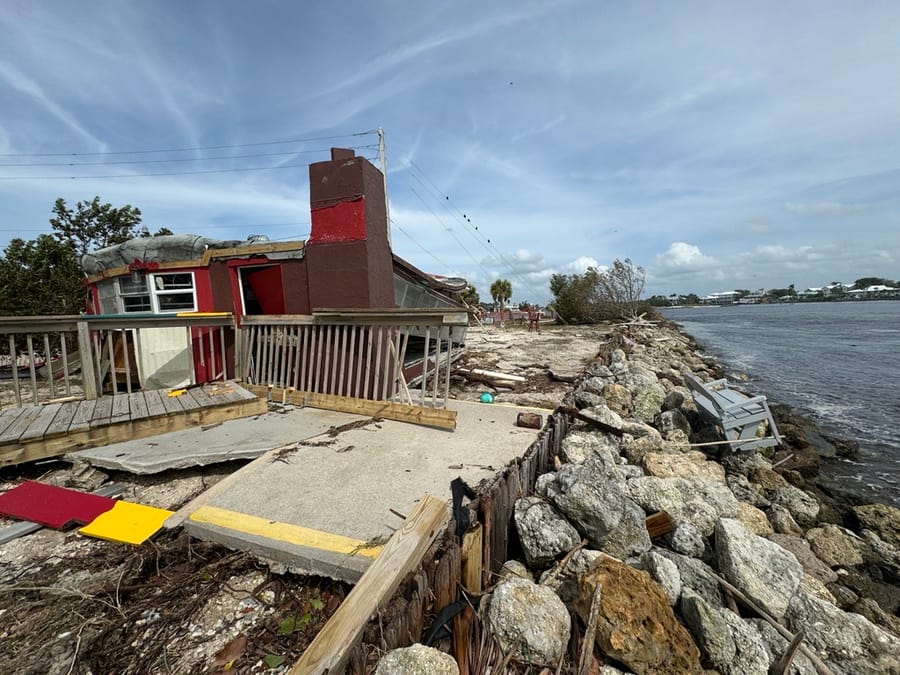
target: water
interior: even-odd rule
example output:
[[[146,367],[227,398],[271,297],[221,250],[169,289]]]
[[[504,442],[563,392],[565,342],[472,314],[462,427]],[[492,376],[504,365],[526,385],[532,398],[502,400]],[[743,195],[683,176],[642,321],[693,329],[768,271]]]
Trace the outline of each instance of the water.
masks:
[[[900,506],[900,326],[900,301],[870,301],[859,302],[746,305],[664,310],[664,315],[679,324],[728,370],[738,370],[752,376],[751,388],[812,418],[831,434],[860,441],[859,462],[840,459],[823,462],[822,476],[865,498]]]

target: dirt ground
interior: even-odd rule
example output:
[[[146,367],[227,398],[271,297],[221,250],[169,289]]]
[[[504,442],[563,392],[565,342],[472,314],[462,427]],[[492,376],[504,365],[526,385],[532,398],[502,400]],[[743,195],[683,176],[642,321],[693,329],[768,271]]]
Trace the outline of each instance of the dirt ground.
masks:
[[[350,587],[330,580],[291,575],[242,553],[191,539],[181,531],[165,532],[138,548],[83,537],[74,530],[63,532],[44,529],[0,546],[0,673],[63,675],[121,673],[233,673],[286,672],[339,605]],[[456,368],[477,368],[525,377],[525,383],[510,382],[509,387],[469,381],[460,371],[454,377],[451,396],[476,401],[485,391],[495,394],[495,401],[555,409],[572,385],[570,381],[597,354],[609,328],[544,326],[540,334],[530,333],[522,326],[471,328],[466,352]],[[147,476],[101,472],[56,460],[0,470],[0,492],[28,478],[89,491],[111,482],[124,485],[123,499],[174,510],[241,466],[241,462]]]

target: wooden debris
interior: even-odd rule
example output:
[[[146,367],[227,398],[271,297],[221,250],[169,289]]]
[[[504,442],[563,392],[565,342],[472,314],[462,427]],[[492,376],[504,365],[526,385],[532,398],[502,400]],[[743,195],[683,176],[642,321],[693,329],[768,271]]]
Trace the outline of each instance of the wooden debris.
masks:
[[[290,671],[291,675],[320,675],[343,672],[352,648],[360,637],[369,619],[394,593],[402,580],[418,565],[428,548],[449,522],[450,514],[446,503],[427,494],[387,543],[382,551]]]
[[[651,539],[667,534],[675,530],[675,526],[668,514],[662,511],[646,516],[645,525]]]
[[[525,428],[536,429],[542,428],[543,424],[543,416],[537,413],[527,412],[519,412],[516,421],[516,426]]]

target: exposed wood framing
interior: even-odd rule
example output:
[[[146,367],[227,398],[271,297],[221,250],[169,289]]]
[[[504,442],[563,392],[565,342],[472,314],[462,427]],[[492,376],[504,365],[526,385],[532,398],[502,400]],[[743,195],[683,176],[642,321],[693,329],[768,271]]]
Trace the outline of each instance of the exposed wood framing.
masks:
[[[404,578],[418,566],[428,548],[449,522],[450,515],[448,505],[437,498],[426,495],[389,540],[380,554],[290,671],[291,675],[311,675],[343,672],[353,647],[360,638],[369,619],[383,603],[390,599]]]
[[[274,401],[284,401],[299,406],[304,406],[381,418],[455,431],[457,412],[452,410],[431,408],[384,401],[378,401],[325,394],[297,391],[275,387],[271,388],[261,385],[245,385],[246,388],[260,396],[271,396]]]

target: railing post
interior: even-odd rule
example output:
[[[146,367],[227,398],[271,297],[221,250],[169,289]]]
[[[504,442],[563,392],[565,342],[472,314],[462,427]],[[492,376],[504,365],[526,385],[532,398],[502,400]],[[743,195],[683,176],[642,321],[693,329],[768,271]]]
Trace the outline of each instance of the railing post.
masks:
[[[244,349],[242,328],[238,324],[237,318],[235,318],[234,325],[234,378],[242,382],[246,382],[244,367]],[[228,379],[227,376],[227,367],[224,363],[224,352],[223,354],[223,369],[225,370],[226,376],[224,379]]]
[[[77,322],[77,333],[79,349],[81,360],[82,382],[84,395],[86,400],[94,400],[98,399],[97,377],[94,366],[94,362],[90,337],[89,327],[86,321],[81,320]]]

